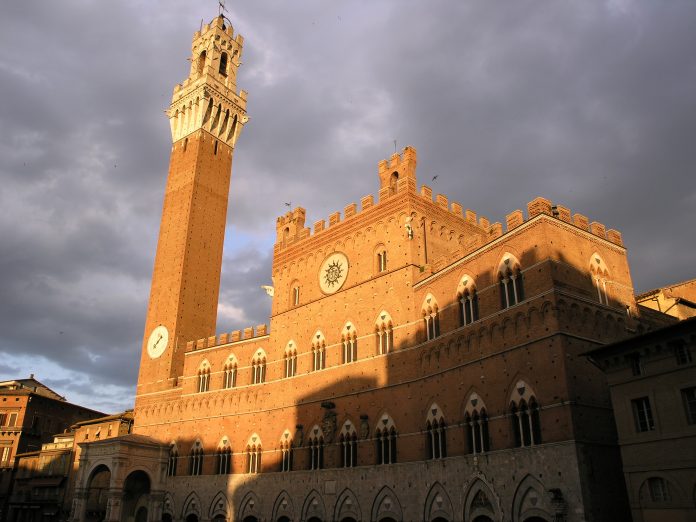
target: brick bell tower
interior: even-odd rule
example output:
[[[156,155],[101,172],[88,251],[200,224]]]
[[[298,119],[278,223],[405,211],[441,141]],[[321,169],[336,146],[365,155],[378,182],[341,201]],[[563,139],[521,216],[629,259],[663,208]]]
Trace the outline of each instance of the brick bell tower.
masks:
[[[193,36],[190,74],[186,80],[174,88],[171,105],[167,111],[173,141],[144,335],[136,396],[139,403],[145,395],[175,387],[178,376],[182,374],[186,342],[215,334],[222,257],[233,152],[237,138],[248,119],[246,112],[247,92],[236,92],[236,75],[242,53],[243,37],[236,34],[220,15]]]

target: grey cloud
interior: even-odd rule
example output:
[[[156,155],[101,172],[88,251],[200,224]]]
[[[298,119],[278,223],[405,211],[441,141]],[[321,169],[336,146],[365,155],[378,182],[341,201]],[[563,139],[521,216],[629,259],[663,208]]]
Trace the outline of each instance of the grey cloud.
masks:
[[[230,310],[243,310],[242,317],[220,313],[220,332],[268,321],[269,300],[258,287],[269,282],[276,216],[286,212],[285,201],[308,208],[308,225],[377,190],[376,163],[407,143],[418,148],[420,183],[440,175],[433,188],[496,222],[540,194],[624,232],[636,291],[693,277],[693,228],[696,223],[695,146],[696,33],[692,29],[696,5],[690,2],[451,2],[443,0],[327,3],[316,0],[300,4],[277,1],[229,4],[231,22],[246,40],[237,86],[249,92],[249,120],[235,151],[228,219],[230,240],[225,251],[220,300]],[[41,357],[75,373],[71,379],[50,381],[66,395],[111,408],[129,404],[135,380],[170,146],[168,124],[164,115],[174,84],[186,78],[192,32],[216,13],[183,0],[163,2],[43,2],[29,0],[5,4],[0,22],[0,201],[0,353]],[[0,364],[0,377],[12,377],[20,369]],[[88,391],[110,385],[111,393]]]

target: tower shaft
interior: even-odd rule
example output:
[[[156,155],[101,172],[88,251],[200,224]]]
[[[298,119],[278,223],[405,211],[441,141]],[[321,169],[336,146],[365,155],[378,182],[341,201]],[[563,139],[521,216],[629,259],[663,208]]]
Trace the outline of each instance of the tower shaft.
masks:
[[[185,348],[188,341],[215,334],[223,248],[232,160],[235,143],[246,120],[246,92],[236,93],[236,72],[241,55],[243,39],[239,34],[233,39],[232,28],[226,26],[223,17],[218,17],[193,38],[190,76],[175,88],[171,106],[168,111],[173,141],[143,342],[137,393],[138,397],[173,387],[182,373]]]

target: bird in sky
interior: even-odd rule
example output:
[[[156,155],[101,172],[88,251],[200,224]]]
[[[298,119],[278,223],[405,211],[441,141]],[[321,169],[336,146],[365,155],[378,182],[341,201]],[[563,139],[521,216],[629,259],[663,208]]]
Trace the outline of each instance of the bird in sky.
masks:
[[[436,181],[439,176],[440,175],[435,175],[432,177],[432,181]]]
[[[291,202],[284,202],[285,206],[289,207],[291,206]]]

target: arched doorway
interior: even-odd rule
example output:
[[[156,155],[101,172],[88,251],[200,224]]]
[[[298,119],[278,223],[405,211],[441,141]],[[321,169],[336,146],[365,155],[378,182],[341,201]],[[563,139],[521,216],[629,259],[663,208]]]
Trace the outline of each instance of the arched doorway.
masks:
[[[150,490],[150,480],[148,474],[141,470],[130,473],[124,482],[121,521],[126,522],[132,517],[137,522],[147,522],[148,513],[147,506]]]
[[[378,520],[380,521],[378,522],[398,522],[395,519],[388,517]]]
[[[442,517],[438,517],[434,519],[433,518],[432,522],[449,522],[448,520]]]
[[[162,516],[162,522],[174,522],[170,513],[163,513]]]
[[[537,516],[533,516],[525,519],[524,522],[547,522],[546,520],[542,518]]]
[[[186,518],[186,522],[198,522],[199,520],[197,515],[195,514],[189,514]]]
[[[277,519],[277,522],[291,522],[289,518],[285,516],[282,516]]]
[[[490,517],[483,515],[476,517],[473,522],[493,522],[493,521]]]
[[[350,517],[342,518],[340,522],[357,522],[354,518]]]
[[[322,520],[317,517],[312,517],[308,519],[307,522],[322,522]]]
[[[101,465],[96,467],[92,473],[87,486],[88,492],[85,517],[86,522],[100,522],[104,520],[106,515],[106,509],[111,477],[111,473],[108,467],[104,465]]]
[[[248,516],[243,519],[243,522],[259,522],[257,517],[253,516]]]

